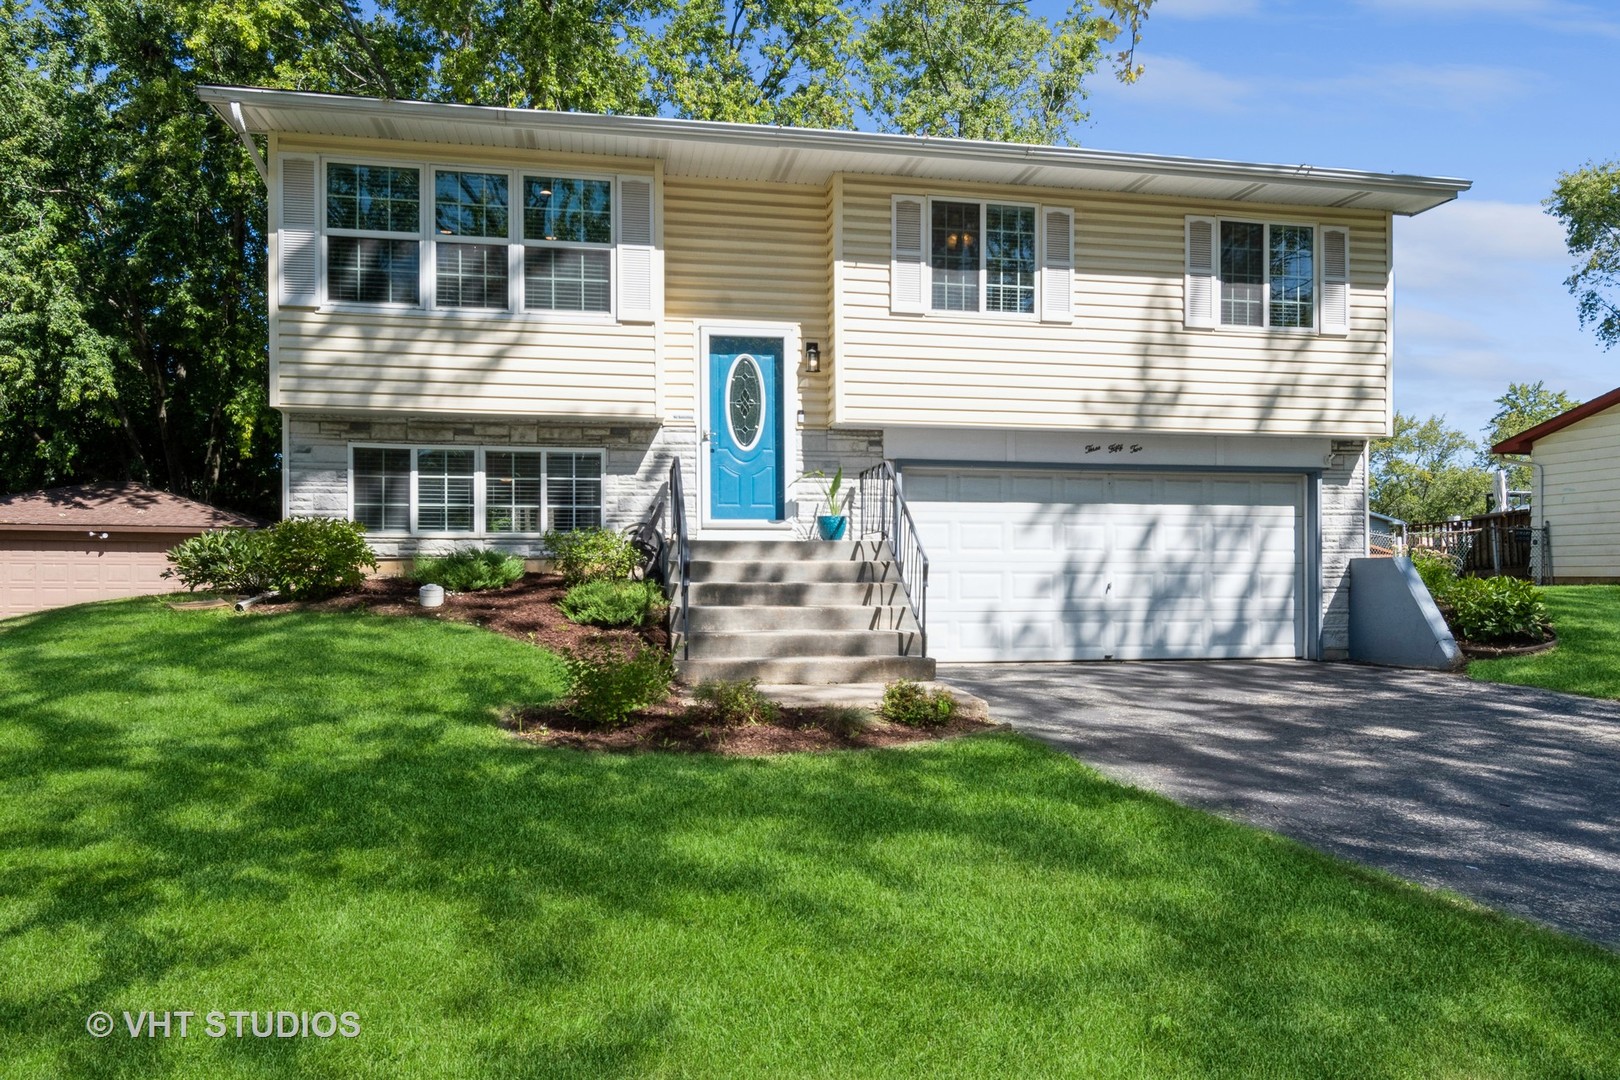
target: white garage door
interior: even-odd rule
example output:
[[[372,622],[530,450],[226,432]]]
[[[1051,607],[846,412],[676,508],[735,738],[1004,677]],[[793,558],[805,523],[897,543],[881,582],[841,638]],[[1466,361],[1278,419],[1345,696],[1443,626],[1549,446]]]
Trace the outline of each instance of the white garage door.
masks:
[[[931,564],[928,598],[929,653],[943,661],[1262,658],[1302,656],[1303,477],[1263,475],[1081,473],[907,468],[904,473],[904,491]]]

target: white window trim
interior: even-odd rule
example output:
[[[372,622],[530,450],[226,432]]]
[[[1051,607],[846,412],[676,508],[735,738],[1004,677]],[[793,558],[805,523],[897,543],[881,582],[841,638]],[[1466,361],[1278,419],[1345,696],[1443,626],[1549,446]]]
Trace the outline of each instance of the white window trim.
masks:
[[[318,285],[321,310],[356,314],[383,311],[429,314],[439,318],[609,324],[618,322],[622,209],[620,203],[622,186],[618,174],[548,165],[497,167],[471,162],[409,160],[331,153],[317,158],[316,220],[319,233]],[[331,228],[327,226],[328,167],[335,164],[414,169],[419,175],[418,266],[418,303],[335,301],[328,296],[329,236],[401,240],[413,239],[412,234]],[[436,171],[505,175],[508,179],[508,233],[506,237],[444,237],[441,242],[506,246],[508,250],[508,302],[505,309],[438,306],[436,245],[441,241],[434,229]],[[613,242],[607,244],[566,241],[526,240],[522,235],[521,183],[524,176],[548,174],[557,179],[606,181],[610,186]],[[524,307],[523,251],[529,246],[610,251],[610,306],[608,312]]]
[[[1323,277],[1321,262],[1321,234],[1324,226],[1321,222],[1234,216],[1212,216],[1215,226],[1213,267],[1214,297],[1214,330],[1225,333],[1303,337],[1321,336],[1322,317],[1321,312]],[[1313,324],[1308,327],[1280,327],[1270,325],[1270,235],[1273,226],[1307,228],[1312,231],[1313,300],[1312,304]],[[1237,224],[1260,225],[1264,228],[1263,251],[1262,311],[1266,322],[1260,326],[1226,324],[1222,320],[1221,226],[1229,222]]]
[[[1046,256],[1042,224],[1043,204],[1015,200],[929,195],[921,197],[924,204],[923,222],[924,312],[927,317],[962,320],[992,319],[997,321],[1040,322],[1040,300],[1044,277]],[[1026,313],[987,309],[987,247],[982,244],[978,270],[978,289],[980,308],[976,311],[937,309],[933,307],[932,214],[935,202],[977,204],[980,209],[980,230],[984,231],[988,205],[994,205],[1030,209],[1034,212],[1035,268],[1031,311]]]
[[[424,443],[351,442],[348,447],[347,496],[347,519],[355,521],[355,450],[402,450],[410,453],[410,484],[409,530],[368,530],[367,535],[392,538],[437,539],[539,540],[548,530],[525,532],[496,532],[487,529],[487,453],[537,453],[542,457],[539,512],[542,525],[549,520],[548,477],[550,454],[593,455],[600,461],[602,499],[599,508],[606,528],[606,449],[601,447],[481,445]],[[424,531],[419,528],[418,451],[457,451],[474,451],[474,529],[469,531]]]

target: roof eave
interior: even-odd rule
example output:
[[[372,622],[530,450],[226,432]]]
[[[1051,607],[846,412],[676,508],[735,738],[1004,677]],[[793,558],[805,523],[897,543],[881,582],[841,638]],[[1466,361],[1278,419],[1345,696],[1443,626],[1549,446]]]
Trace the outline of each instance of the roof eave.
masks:
[[[1101,172],[1267,183],[1307,184],[1328,191],[1370,191],[1411,198],[1410,207],[1392,212],[1413,215],[1449,202],[1471,187],[1471,181],[1456,178],[1377,173],[1355,170],[1244,162],[883,133],[838,131],[648,117],[572,113],[375,98],[206,84],[196,94],[235,129],[238,123],[231,106],[251,103],[256,109],[295,108],[374,117],[411,117],[501,128],[564,129],[583,134],[653,139],[667,142],[721,144],[783,150],[825,150],[989,164],[1083,169]],[[263,124],[259,131],[291,130]]]
[[[1536,441],[1608,409],[1620,404],[1620,386],[1598,397],[1492,446],[1490,452],[1503,455],[1530,454]]]

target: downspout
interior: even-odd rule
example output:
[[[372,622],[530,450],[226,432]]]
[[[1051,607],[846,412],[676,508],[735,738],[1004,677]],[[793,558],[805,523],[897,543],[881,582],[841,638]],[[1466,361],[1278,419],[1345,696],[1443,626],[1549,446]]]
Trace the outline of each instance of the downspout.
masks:
[[[227,121],[247,150],[253,165],[268,189],[271,182],[269,167],[262,153],[249,132],[245,123],[240,102],[232,101],[229,105]]]

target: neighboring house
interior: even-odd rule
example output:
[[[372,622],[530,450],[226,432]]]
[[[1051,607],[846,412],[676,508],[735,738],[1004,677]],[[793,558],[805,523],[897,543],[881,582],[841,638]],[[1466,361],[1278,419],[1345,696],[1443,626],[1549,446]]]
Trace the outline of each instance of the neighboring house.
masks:
[[[254,519],[131,482],[108,482],[34,491],[0,498],[0,618],[84,602],[175,591],[179,583],[161,576],[169,565],[164,552],[186,539],[209,529],[259,525]]]
[[[1496,454],[1529,455],[1532,463],[1531,523],[1536,542],[1543,547],[1537,579],[1549,583],[1620,582],[1620,431],[1620,387],[1597,398],[1494,445],[1491,449]]]
[[[698,538],[808,537],[818,489],[803,473],[893,464],[928,558],[928,653],[951,660],[1344,656],[1347,648],[1348,560],[1367,553],[1367,440],[1389,434],[1391,417],[1392,214],[1416,215],[1455,198],[1467,181],[904,136],[392,101],[209,86],[199,93],[241,136],[268,135],[263,171],[270,188],[270,401],[285,417],[285,512],[355,517],[384,557],[473,542],[536,555],[545,529],[635,523],[678,456]]]

